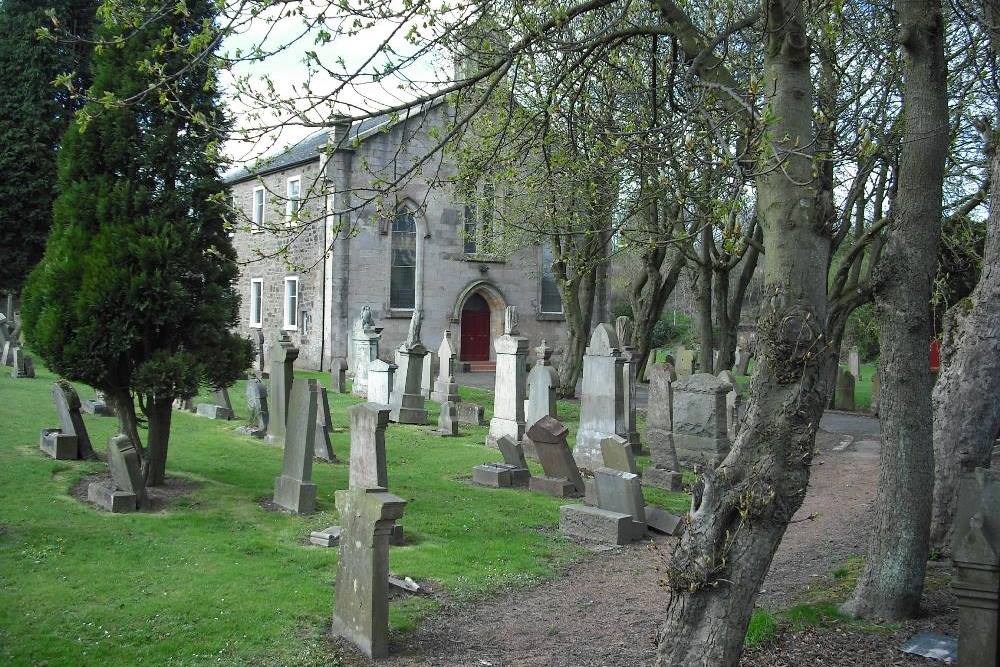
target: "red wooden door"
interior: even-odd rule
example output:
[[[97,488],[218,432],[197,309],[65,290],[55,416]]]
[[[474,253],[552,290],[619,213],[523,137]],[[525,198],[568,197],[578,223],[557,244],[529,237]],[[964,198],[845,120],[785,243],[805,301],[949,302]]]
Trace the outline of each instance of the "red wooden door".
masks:
[[[488,361],[490,357],[490,309],[486,301],[480,295],[476,294],[469,298],[463,308],[461,316],[461,361]]]

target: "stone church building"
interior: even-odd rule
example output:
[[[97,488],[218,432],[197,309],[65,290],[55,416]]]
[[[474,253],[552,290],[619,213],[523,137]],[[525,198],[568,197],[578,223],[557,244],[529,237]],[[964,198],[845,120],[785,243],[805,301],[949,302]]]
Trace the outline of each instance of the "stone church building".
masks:
[[[263,159],[253,168],[227,174],[236,215],[234,242],[242,266],[238,286],[244,303],[240,332],[255,341],[262,332],[266,350],[283,331],[301,351],[296,366],[327,371],[333,359],[347,359],[352,325],[364,305],[370,306],[377,326],[383,327],[380,357],[391,361],[394,349],[404,341],[415,304],[422,304],[421,341],[435,352],[447,328],[451,330],[461,365],[470,370],[489,370],[495,357],[492,340],[503,333],[504,309],[509,305],[517,306],[521,333],[536,346],[543,337],[559,353],[565,342],[562,301],[548,267],[550,254],[543,245],[521,247],[504,255],[489,253],[494,215],[489,204],[494,192],[464,198],[453,184],[455,166],[439,151],[422,163],[448,123],[449,106],[439,103],[402,116],[382,116],[316,133],[281,153]],[[392,196],[383,196],[388,182]]]

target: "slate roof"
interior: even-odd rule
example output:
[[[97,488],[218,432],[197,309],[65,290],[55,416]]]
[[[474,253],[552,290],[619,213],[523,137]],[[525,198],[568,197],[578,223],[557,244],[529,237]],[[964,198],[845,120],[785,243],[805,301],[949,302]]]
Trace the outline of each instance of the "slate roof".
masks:
[[[251,177],[277,171],[287,167],[317,159],[321,148],[326,144],[329,134],[329,130],[323,129],[308,136],[297,143],[279,152],[264,156],[258,162],[255,169],[241,167],[227,172],[223,177],[223,181],[228,184],[233,184]],[[353,123],[349,135],[349,141],[360,136],[364,140],[364,134],[390,122],[390,114],[384,114]]]

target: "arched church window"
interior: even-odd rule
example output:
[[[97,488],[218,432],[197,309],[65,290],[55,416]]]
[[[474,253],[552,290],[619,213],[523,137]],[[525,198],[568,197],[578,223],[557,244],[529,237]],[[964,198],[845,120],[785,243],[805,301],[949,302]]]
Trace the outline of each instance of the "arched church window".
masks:
[[[416,238],[415,215],[408,207],[400,207],[393,220],[391,235],[390,308],[401,309],[413,309],[415,300]]]

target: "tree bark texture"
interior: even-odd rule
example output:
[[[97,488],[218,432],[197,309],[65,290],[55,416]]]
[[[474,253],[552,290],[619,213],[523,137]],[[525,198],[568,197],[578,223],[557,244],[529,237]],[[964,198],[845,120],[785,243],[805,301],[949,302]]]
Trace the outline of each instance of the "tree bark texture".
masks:
[[[994,128],[982,127],[987,140],[986,152],[991,162],[991,198],[981,276],[970,297],[952,307],[947,316],[942,356],[943,369],[933,390],[935,466],[935,479],[931,531],[931,548],[942,553],[950,550],[958,474],[964,466],[989,467],[993,444],[1000,435],[1000,296],[1000,207],[994,190],[1000,183],[1000,133]],[[1000,56],[1000,0],[983,0],[984,27],[991,33],[991,47],[995,58]],[[1000,99],[998,105],[995,122],[1000,121]]]
[[[900,41],[905,53],[904,131],[898,176],[897,219],[875,277],[876,316],[880,331],[881,431],[880,474],[865,565],[853,597],[844,610],[861,617],[894,620],[912,617],[919,608],[927,560],[934,464],[933,459],[931,398],[932,380],[929,369],[928,348],[931,333],[930,298],[937,267],[937,248],[940,235],[944,170],[949,138],[943,19],[940,0],[899,0],[896,5],[900,23]]]
[[[758,168],[757,189],[764,248],[764,298],[758,323],[757,354],[746,421],[729,454],[719,467],[704,474],[705,491],[690,515],[690,522],[666,569],[666,584],[670,593],[664,624],[659,634],[657,666],[674,666],[727,667],[738,663],[756,595],[789,522],[805,497],[816,431],[828,391],[826,367],[836,362],[825,336],[827,301],[825,268],[831,242],[817,215],[822,195],[812,173],[812,153],[814,149],[813,100],[808,40],[804,26],[802,4],[797,0],[767,0],[763,85],[772,114],[767,128],[770,142]],[[699,52],[697,33],[675,3],[662,0],[658,3],[687,54]],[[717,60],[704,59],[712,77],[723,76]]]
[[[146,464],[146,486],[159,486],[164,484],[167,455],[172,415],[172,399],[155,397],[149,397],[146,408],[146,414],[148,421],[147,451]]]

